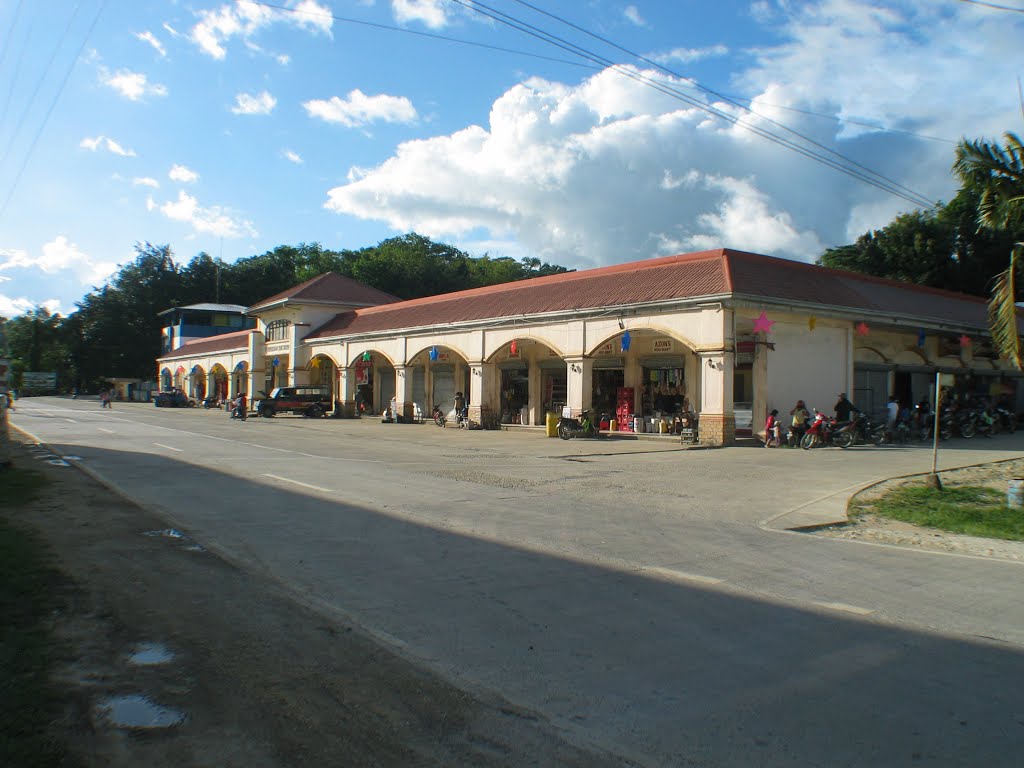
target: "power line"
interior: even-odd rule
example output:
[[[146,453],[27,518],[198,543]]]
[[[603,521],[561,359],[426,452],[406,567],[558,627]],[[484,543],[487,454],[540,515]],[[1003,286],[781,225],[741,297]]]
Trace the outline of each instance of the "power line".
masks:
[[[433,33],[429,33],[358,19],[288,7],[259,0],[239,0],[248,4],[298,15],[317,16],[328,16],[334,21],[379,29],[384,31],[393,32],[490,50],[572,66],[597,72],[607,69],[608,65],[583,62],[547,56],[531,52],[486,44],[475,41]],[[767,107],[825,119],[835,123],[853,125],[933,141],[956,144],[957,140],[933,136],[852,119],[795,107],[778,105],[762,102]],[[749,98],[725,95],[721,97],[727,101],[753,101]],[[697,90],[702,87],[690,78],[679,78],[692,83]],[[685,84],[661,83],[667,87],[686,87]]]
[[[962,2],[998,10],[1002,10],[1011,12],[1024,13],[1024,8],[1006,6],[989,2],[985,2],[981,0],[959,0]]]
[[[796,137],[880,179],[898,189],[923,200],[930,206],[934,203],[911,189],[859,163],[823,144],[790,128],[783,124],[751,109],[732,98],[705,86],[692,78],[686,78],[652,59],[632,51],[610,40],[573,23],[562,17],[539,8],[524,0],[512,0],[518,3],[583,33],[643,62],[655,67],[680,80],[687,80],[699,89],[717,98],[721,99],[762,119]]]
[[[37,144],[40,137],[84,49],[108,1],[102,0],[76,54],[68,68],[45,114],[42,122],[25,154],[21,165],[13,181],[9,192],[0,208],[0,220],[3,217]]]
[[[33,104],[47,76],[59,51],[62,47],[71,27],[79,12],[81,5],[76,3],[74,11],[71,15],[50,57],[27,102],[23,111],[14,128],[9,141],[5,142],[5,147],[0,156],[0,168],[2,168],[17,137],[24,125]]]
[[[491,8],[478,0],[450,0],[455,3],[505,25],[589,60],[602,63],[620,74],[691,105],[817,162],[921,207],[932,207],[935,203],[924,196],[822,145],[787,128],[789,132],[824,150],[839,159],[834,159],[811,148],[804,146],[691,97],[673,87],[665,86],[638,72],[633,71],[602,56],[495,9]],[[750,111],[741,105],[736,105],[746,111]]]

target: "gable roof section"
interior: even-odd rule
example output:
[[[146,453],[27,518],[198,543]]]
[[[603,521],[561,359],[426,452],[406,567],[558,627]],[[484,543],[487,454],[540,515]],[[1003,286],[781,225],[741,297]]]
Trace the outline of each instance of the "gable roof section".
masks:
[[[240,349],[248,349],[248,334],[255,333],[254,329],[247,329],[188,342],[167,354],[160,356],[157,360],[168,360]]]
[[[373,288],[353,279],[334,272],[328,272],[301,283],[285,291],[260,301],[247,310],[250,314],[259,309],[264,309],[274,305],[289,302],[300,302],[350,304],[360,306],[372,306],[400,302],[399,298]]]
[[[340,334],[363,333],[413,327],[617,306],[701,296],[720,296],[729,292],[730,281],[719,250],[680,256],[674,256],[583,271],[558,274],[342,313],[306,337],[312,339]]]
[[[951,324],[987,332],[986,300],[979,297],[741,251],[718,249],[548,276],[341,313],[307,336],[307,340],[342,335],[366,333],[567,311],[617,307],[673,300],[734,298],[771,303],[790,303],[853,314],[861,312],[869,319],[888,314],[894,319]]]

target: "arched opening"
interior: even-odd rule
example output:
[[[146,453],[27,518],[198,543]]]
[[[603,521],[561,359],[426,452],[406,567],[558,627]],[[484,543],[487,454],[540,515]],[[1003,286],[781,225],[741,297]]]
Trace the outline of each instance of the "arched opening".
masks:
[[[226,369],[221,364],[216,364],[211,367],[210,376],[212,380],[210,390],[208,396],[218,398],[221,400],[226,400],[228,396],[228,374]]]
[[[196,364],[191,370],[189,376],[189,396],[198,401],[205,399],[206,395],[206,374],[203,368]]]
[[[309,369],[310,373],[309,380],[311,385],[322,387],[330,394],[331,402],[335,403],[342,399],[339,389],[339,377],[336,365],[332,359],[325,355],[316,355],[310,360]]]
[[[591,406],[600,421],[614,421],[618,430],[631,431],[638,427],[646,431],[661,431],[663,419],[667,430],[677,431],[691,424],[698,393],[690,380],[697,381],[695,357],[686,343],[658,329],[635,327],[626,329],[594,347],[589,355],[592,359]]]
[[[179,366],[174,373],[173,384],[173,388],[184,392],[187,380],[187,374],[186,370],[183,366]]]
[[[174,379],[172,373],[168,367],[161,370],[160,379],[160,390],[167,391],[172,388]]]
[[[394,366],[391,360],[381,352],[372,349],[361,352],[351,364],[354,385],[353,389],[357,414],[380,414],[387,408],[396,391]]]
[[[232,372],[233,382],[233,391],[237,394],[248,394],[248,368],[246,362],[243,361],[236,364]]]
[[[290,320],[281,319],[272,321],[266,325],[265,334],[266,342],[281,341],[287,340],[288,334],[288,330],[292,324]]]
[[[456,393],[461,391],[468,406],[471,397],[468,362],[460,353],[446,346],[434,345],[419,352],[408,361],[407,376],[412,376],[411,387],[413,403],[425,417],[432,413],[435,406],[439,406],[448,419],[454,419],[454,406]]]
[[[496,370],[495,381],[496,392],[492,397],[499,421],[506,424],[544,425],[546,412],[560,413],[568,403],[568,372],[566,363],[560,353],[538,339],[530,338],[518,338],[511,340],[496,351],[488,362],[493,364]]]

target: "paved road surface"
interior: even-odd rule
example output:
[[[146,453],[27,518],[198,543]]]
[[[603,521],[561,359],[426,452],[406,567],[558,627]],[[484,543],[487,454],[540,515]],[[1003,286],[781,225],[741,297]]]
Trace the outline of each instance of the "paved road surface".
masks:
[[[356,621],[410,657],[428,664],[467,688],[494,691],[555,721],[580,742],[596,743],[646,765],[910,765],[1020,765],[1024,737],[1022,565],[882,547],[769,530],[791,524],[834,519],[852,489],[875,479],[930,469],[931,453],[919,447],[804,451],[749,449],[683,451],[673,442],[547,440],[534,433],[470,432],[364,421],[281,419],[230,422],[224,412],[159,410],[129,403],[104,412],[94,402],[39,398],[19,401],[14,423],[52,446],[252,572],[275,579],[318,608]],[[954,443],[940,452],[940,467],[956,466],[1024,456],[1023,435]]]

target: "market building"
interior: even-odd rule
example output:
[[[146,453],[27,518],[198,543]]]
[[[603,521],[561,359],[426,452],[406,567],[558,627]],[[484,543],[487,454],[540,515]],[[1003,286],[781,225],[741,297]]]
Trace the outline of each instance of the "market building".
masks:
[[[985,299],[735,250],[719,249],[561,274],[403,302],[336,273],[324,275],[250,307],[245,313],[256,320],[256,328],[187,343],[158,359],[159,380],[198,399],[215,386],[227,396],[268,392],[275,386],[316,384],[328,388],[340,415],[354,415],[358,402],[377,414],[392,406],[406,420],[430,413],[435,403],[450,409],[456,390],[467,394],[471,419],[482,424],[544,425],[546,414],[590,410],[621,430],[671,431],[694,415],[702,444],[727,445],[739,434],[757,432],[771,408],[786,413],[798,399],[829,412],[841,391],[867,412],[881,414],[891,393],[909,405],[934,395],[935,372],[945,373],[963,395],[1005,396],[1016,410],[1022,411],[1020,375],[990,347]]]

